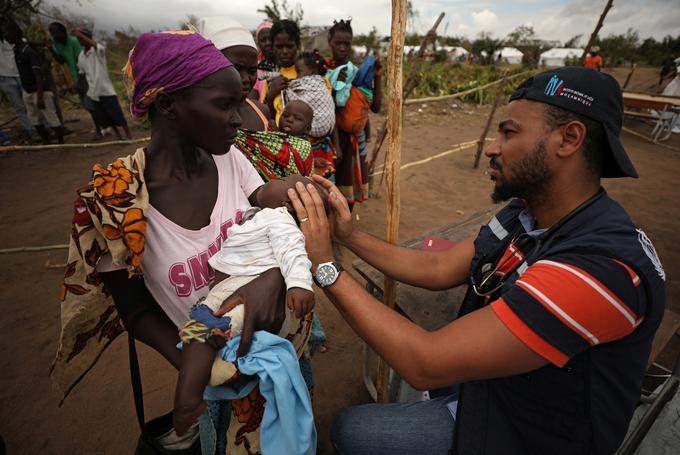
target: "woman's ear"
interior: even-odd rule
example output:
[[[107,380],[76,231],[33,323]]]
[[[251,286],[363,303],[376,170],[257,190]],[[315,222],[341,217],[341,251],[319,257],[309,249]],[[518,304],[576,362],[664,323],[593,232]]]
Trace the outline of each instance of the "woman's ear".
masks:
[[[176,117],[176,102],[175,98],[171,95],[165,92],[161,92],[155,97],[154,101],[154,105],[156,113],[168,119],[174,120]]]

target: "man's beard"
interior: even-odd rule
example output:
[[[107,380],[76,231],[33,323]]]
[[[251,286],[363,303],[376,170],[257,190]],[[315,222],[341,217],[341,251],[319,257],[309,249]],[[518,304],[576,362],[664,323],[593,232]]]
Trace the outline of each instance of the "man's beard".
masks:
[[[513,177],[510,179],[506,179],[502,168],[496,163],[493,167],[497,169],[500,173],[500,177],[496,182],[491,198],[496,203],[516,197],[535,203],[543,198],[547,195],[547,189],[552,173],[548,167],[547,163],[546,144],[544,140],[540,140],[532,152],[512,166],[512,171]]]

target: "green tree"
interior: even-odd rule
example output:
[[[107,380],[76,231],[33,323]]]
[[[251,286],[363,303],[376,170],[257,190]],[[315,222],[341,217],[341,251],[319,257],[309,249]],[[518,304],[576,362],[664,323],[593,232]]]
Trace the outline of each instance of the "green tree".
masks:
[[[577,48],[583,36],[582,32],[581,34],[579,34],[575,35],[568,40],[564,43],[563,47],[568,48]]]
[[[626,33],[618,35],[611,34],[604,38],[598,38],[594,44],[600,47],[600,53],[607,63],[608,66],[614,66],[623,64],[627,62],[631,63],[637,61],[638,57],[638,48],[640,44],[639,36],[638,32],[630,28]]]
[[[519,50],[523,53],[523,63],[533,67],[537,66],[541,54],[546,48],[539,39],[537,39],[535,32],[532,26],[524,25],[520,25],[511,32],[508,35],[505,40],[505,45],[517,48]]]
[[[490,64],[494,63],[494,54],[502,45],[502,40],[493,38],[491,34],[486,32],[481,32],[478,36],[478,38],[472,42],[471,49],[472,54],[483,64]]]
[[[285,19],[293,20],[299,26],[301,26],[304,16],[304,12],[300,3],[296,3],[292,8],[288,3],[288,0],[270,0],[271,4],[265,5],[263,9],[258,9],[257,12],[264,14],[269,21],[276,22]]]

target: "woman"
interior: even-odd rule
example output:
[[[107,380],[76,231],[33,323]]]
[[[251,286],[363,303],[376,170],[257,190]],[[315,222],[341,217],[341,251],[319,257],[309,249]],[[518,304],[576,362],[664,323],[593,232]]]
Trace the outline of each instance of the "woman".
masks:
[[[370,134],[370,127],[368,123],[363,131],[356,132],[342,130],[338,121],[339,143],[342,158],[336,164],[335,183],[346,198],[351,210],[355,202],[362,202],[368,199],[368,148],[367,141]],[[335,22],[329,31],[329,43],[332,53],[332,59],[327,59],[328,67],[335,68],[347,64],[350,56],[353,33],[350,20],[341,20]],[[375,113],[380,111],[382,99],[381,76],[381,62],[376,58],[375,63],[375,76],[373,81],[372,100],[370,104],[370,110]],[[344,107],[337,107],[336,114],[339,118]]]
[[[259,99],[264,87],[264,82],[268,77],[268,73],[272,72],[276,70],[275,56],[270,39],[270,33],[273,23],[265,20],[256,27],[255,38],[259,50],[258,57],[258,68],[257,75],[258,79],[255,85],[254,90],[251,95],[255,95],[257,99]]]
[[[265,82],[261,96],[261,101],[269,106],[271,110],[275,115],[275,121],[278,126],[284,107],[281,93],[287,86],[288,81],[298,78],[295,66],[298,50],[300,46],[300,32],[298,26],[292,21],[285,19],[274,24],[271,29],[270,34],[270,41],[273,48],[277,63],[279,75]]]
[[[140,117],[148,114],[151,125],[151,139],[147,147],[116,161],[107,167],[95,166],[90,184],[78,191],[71,234],[68,264],[61,293],[62,331],[59,350],[51,374],[66,395],[92,366],[106,346],[123,330],[118,320],[140,340],[160,353],[176,368],[180,362],[178,326],[187,320],[190,307],[207,292],[215,273],[207,265],[207,259],[218,250],[228,230],[256,200],[262,180],[244,156],[232,147],[241,122],[239,114],[243,94],[241,78],[231,63],[208,41],[193,31],[142,34],[131,53],[125,69],[133,116]],[[251,342],[253,330],[277,331],[284,319],[284,284],[278,269],[272,269],[231,296],[215,314],[220,316],[242,302],[245,306],[245,324],[238,356],[246,355]],[[232,401],[232,416],[228,433],[229,453],[246,453],[259,448],[259,425],[264,405],[257,388],[246,397]],[[303,347],[312,317],[300,322],[298,333],[289,335],[295,347]],[[214,438],[201,438],[204,453],[215,453],[216,445]],[[225,447],[217,446],[218,452],[224,453]]]
[[[251,100],[248,96],[254,87],[257,80],[258,52],[252,34],[244,27],[227,16],[201,18],[198,22],[197,32],[213,43],[234,66],[239,73],[242,83],[242,100],[238,110],[242,120],[242,128],[253,131],[268,131],[271,118],[270,112],[268,107],[256,100]]]

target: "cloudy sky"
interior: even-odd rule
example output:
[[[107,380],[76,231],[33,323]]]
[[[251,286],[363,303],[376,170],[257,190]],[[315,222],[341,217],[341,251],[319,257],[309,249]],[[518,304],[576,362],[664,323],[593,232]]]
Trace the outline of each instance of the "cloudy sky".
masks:
[[[606,0],[412,0],[418,14],[408,31],[426,32],[441,11],[447,13],[439,33],[474,37],[480,32],[490,32],[497,37],[504,37],[518,25],[532,25],[540,38],[564,41],[581,32],[587,37],[592,31]],[[48,4],[52,4],[75,15],[87,17],[95,28],[108,31],[132,27],[141,31],[174,27],[190,13],[199,16],[230,15],[253,30],[264,16],[256,11],[269,1],[260,0],[44,0]],[[680,0],[616,0],[606,19],[601,34],[622,33],[631,27],[637,29],[642,37],[652,36],[658,39],[666,35],[680,33]],[[318,0],[298,0],[304,11],[304,23],[310,25],[331,24],[333,19],[352,17],[355,33],[366,33],[375,25],[381,35],[389,34],[391,1],[387,0],[344,0],[335,3]],[[289,4],[295,4],[297,0],[289,0]]]

